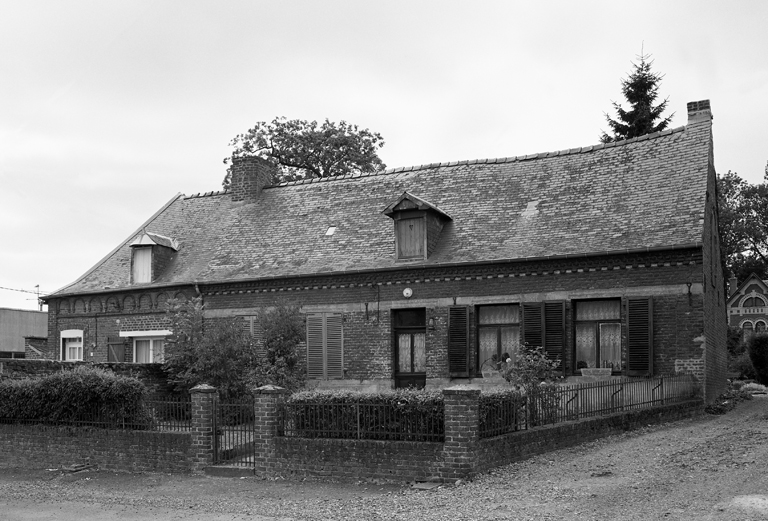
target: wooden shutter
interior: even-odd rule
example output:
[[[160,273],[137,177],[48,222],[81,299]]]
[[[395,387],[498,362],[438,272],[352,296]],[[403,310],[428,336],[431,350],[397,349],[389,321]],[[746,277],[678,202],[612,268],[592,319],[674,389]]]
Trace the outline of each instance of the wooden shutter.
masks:
[[[120,337],[107,337],[108,357],[108,362],[125,362],[125,340]]]
[[[319,313],[307,315],[307,374],[308,378],[325,379],[338,379],[343,378],[343,337],[342,314]]]
[[[469,377],[469,311],[467,307],[449,307],[449,313],[448,336],[448,352],[449,372],[451,377]]]
[[[544,345],[543,309],[543,307],[541,303],[522,304],[523,318],[523,328],[522,341],[532,346],[536,347]]]
[[[342,314],[327,314],[325,317],[326,322],[325,333],[326,331],[325,353],[326,365],[325,378],[330,379],[338,379],[343,378],[343,341],[342,318]]]
[[[307,333],[306,337],[307,351],[307,377],[319,379],[324,377],[324,314],[311,314],[307,316]]]
[[[565,335],[565,301],[558,301],[556,302],[544,302],[544,346],[547,356],[552,360],[560,360],[558,368],[564,370],[564,365],[563,361],[564,357]]]
[[[648,298],[627,299],[627,349],[628,353],[627,372],[630,376],[653,375],[653,345],[652,300]]]
[[[424,217],[418,217],[416,218],[401,219],[396,221],[397,231],[398,258],[423,258],[425,245],[425,222]]]

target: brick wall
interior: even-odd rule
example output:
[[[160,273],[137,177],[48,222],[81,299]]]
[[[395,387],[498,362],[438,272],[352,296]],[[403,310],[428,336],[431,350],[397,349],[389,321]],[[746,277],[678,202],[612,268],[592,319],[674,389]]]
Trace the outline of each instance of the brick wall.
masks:
[[[477,471],[481,472],[494,467],[525,459],[532,456],[583,443],[614,434],[636,429],[647,425],[675,421],[696,416],[703,412],[703,405],[701,401],[693,401],[594,418],[573,422],[563,423],[481,440],[477,449],[478,459]]]
[[[112,431],[82,428],[51,427],[35,425],[0,425],[0,466],[15,467],[45,468],[88,463],[96,465],[101,469],[114,470],[165,472],[187,472],[191,469],[190,448],[190,433],[135,431]]]
[[[47,348],[47,337],[25,337],[25,359],[42,359],[46,358]]]

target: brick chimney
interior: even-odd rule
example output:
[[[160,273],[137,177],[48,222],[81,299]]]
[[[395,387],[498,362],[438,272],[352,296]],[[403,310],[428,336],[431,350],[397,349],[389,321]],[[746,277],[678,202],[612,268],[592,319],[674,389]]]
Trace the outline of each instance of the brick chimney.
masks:
[[[729,279],[728,282],[728,297],[729,297],[733,296],[738,288],[738,282],[736,277],[732,274],[731,274]]]
[[[702,122],[710,122],[713,118],[709,99],[687,103],[688,120],[688,124],[692,124]]]
[[[233,158],[231,182],[229,190],[232,195],[232,201],[256,201],[264,187],[269,186],[274,182],[277,172],[276,166],[266,159],[254,156],[246,156],[244,157]]]

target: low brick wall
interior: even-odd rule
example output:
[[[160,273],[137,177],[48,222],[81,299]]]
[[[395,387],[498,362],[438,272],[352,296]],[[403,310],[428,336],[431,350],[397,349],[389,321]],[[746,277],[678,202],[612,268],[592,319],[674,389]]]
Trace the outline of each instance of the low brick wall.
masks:
[[[640,428],[648,425],[680,420],[702,414],[704,406],[700,399],[675,404],[633,411],[540,427],[530,430],[517,432],[491,438],[486,438],[479,441],[477,471],[481,472],[491,468],[522,460],[532,456],[576,445],[611,435]]]
[[[168,472],[188,472],[192,469],[191,445],[191,435],[186,433],[147,431],[129,431],[30,425],[0,425],[0,466],[43,468],[88,463],[96,465],[101,469],[114,470]]]
[[[275,441],[275,452],[274,469],[277,474],[300,476],[329,477],[345,479],[369,478],[401,481],[438,479],[443,465],[443,443],[361,440],[312,439],[278,437]]]

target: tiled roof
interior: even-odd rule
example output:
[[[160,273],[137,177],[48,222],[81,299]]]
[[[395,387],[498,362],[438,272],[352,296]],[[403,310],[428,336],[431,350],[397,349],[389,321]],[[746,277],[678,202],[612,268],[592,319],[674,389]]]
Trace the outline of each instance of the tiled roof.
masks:
[[[65,294],[130,288],[130,245],[144,230],[177,240],[180,249],[163,275],[152,284],[203,283],[402,267],[395,259],[393,222],[381,212],[406,191],[440,208],[454,219],[444,227],[437,246],[427,261],[408,264],[418,266],[587,254],[700,243],[702,236],[711,137],[710,124],[691,125],[622,142],[517,157],[434,164],[388,170],[383,173],[286,183],[266,188],[254,202],[233,202],[228,192],[216,192],[174,199],[108,256],[77,281],[56,293]],[[324,235],[331,225],[337,228],[333,235]]]

